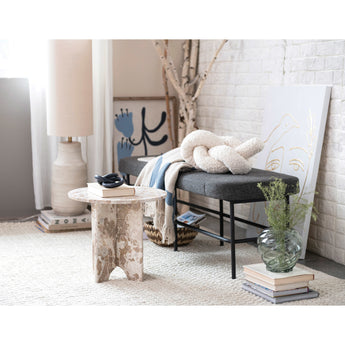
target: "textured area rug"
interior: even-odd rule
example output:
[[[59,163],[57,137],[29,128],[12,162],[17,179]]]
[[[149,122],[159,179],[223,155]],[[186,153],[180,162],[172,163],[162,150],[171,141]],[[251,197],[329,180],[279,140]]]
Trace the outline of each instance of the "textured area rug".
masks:
[[[191,244],[174,252],[172,248],[160,247],[149,241],[144,241],[144,282],[128,281],[120,268],[114,269],[110,281],[98,284],[93,281],[90,231],[81,231],[52,234],[43,233],[36,229],[34,221],[23,223],[0,223],[0,305],[188,305],[225,305],[273,305],[243,290],[241,286],[244,280],[242,266],[248,264],[260,262],[260,258],[255,247],[247,244],[236,245],[237,273],[237,280],[231,280],[230,249],[228,244],[221,248],[217,241],[199,234]],[[320,297],[315,299],[286,303],[282,305],[345,305],[345,281],[311,269],[316,278],[309,285],[320,293]]]

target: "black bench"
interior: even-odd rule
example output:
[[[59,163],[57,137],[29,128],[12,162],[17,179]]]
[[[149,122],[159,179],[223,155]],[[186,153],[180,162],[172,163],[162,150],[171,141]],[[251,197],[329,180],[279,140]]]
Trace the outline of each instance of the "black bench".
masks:
[[[175,188],[202,195],[219,200],[219,210],[214,210],[181,200],[176,200],[174,207],[174,217],[175,235],[174,250],[178,251],[177,240],[177,224],[183,225],[203,234],[219,240],[221,246],[227,241],[231,246],[232,279],[236,279],[236,269],[235,246],[236,243],[256,242],[257,237],[253,237],[241,239],[236,239],[235,232],[235,221],[242,222],[262,229],[267,228],[267,226],[249,221],[235,216],[234,209],[234,204],[266,201],[261,191],[256,185],[260,182],[267,184],[276,178],[281,178],[287,185],[286,198],[289,202],[288,194],[293,194],[298,192],[298,178],[293,176],[259,169],[252,169],[247,175],[234,175],[230,173],[220,174],[211,174],[196,170],[181,172],[177,180]],[[200,228],[196,228],[177,221],[176,216],[177,203],[181,203],[219,216],[219,235]],[[120,160],[119,169],[125,176],[127,184],[130,184],[130,175],[137,176],[146,164],[146,162],[138,161],[137,157],[128,157]],[[225,217],[230,219],[230,238],[224,237],[223,221]],[[228,201],[230,204],[230,214],[223,213],[223,201]]]

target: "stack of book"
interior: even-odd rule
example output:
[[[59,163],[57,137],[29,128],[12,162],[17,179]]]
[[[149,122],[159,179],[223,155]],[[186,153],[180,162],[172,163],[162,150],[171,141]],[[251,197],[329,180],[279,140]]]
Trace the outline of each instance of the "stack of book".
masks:
[[[37,220],[37,227],[40,231],[49,233],[52,232],[56,232],[76,230],[87,230],[91,229],[91,222],[90,211],[86,209],[84,213],[78,216],[57,216],[53,210],[43,210],[39,216]]]
[[[318,297],[319,293],[309,288],[309,282],[314,280],[314,274],[307,270],[295,266],[292,271],[285,273],[276,273],[268,271],[264,263],[258,263],[260,264],[255,264],[243,266],[246,281],[243,283],[242,288],[275,304]]]
[[[108,188],[104,187],[98,183],[97,182],[95,183],[88,183],[88,192],[103,198],[110,197],[131,196],[135,195],[135,188],[134,186],[130,186],[126,184],[123,184],[117,187],[112,188]]]

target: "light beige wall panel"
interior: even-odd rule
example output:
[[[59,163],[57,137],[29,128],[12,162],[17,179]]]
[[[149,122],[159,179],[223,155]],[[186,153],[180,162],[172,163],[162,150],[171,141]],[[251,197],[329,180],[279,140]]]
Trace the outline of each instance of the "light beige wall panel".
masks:
[[[151,40],[145,40],[113,40],[113,64],[114,96],[118,97],[135,96],[164,96],[164,88],[162,82],[162,67],[155,49],[154,48]],[[174,62],[179,73],[181,69],[183,55],[182,54],[182,48],[183,40],[169,40],[169,52]],[[169,91],[171,96],[176,96],[177,94],[171,85],[169,85]]]

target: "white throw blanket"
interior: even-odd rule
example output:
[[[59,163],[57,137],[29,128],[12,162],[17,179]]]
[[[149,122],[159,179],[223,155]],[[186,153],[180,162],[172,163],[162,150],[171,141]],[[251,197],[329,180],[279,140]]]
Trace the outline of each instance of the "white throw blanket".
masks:
[[[235,137],[229,136],[218,136],[211,132],[204,130],[196,130],[186,136],[181,145],[181,154],[184,160],[196,168],[200,169],[209,173],[220,173],[231,172],[234,174],[245,174],[249,173],[252,167],[248,159],[263,149],[264,144],[260,139],[256,138],[249,139],[243,143]]]
[[[165,201],[158,201],[154,203],[147,203],[145,211],[145,215],[153,218],[154,227],[161,230],[163,243],[170,244],[174,242],[173,208],[173,204],[175,196],[175,186],[179,171],[194,168],[203,170],[209,173],[225,173],[230,171],[234,174],[247,174],[251,169],[251,164],[247,159],[262,150],[263,144],[260,139],[254,138],[242,143],[234,137],[218,136],[211,132],[203,130],[197,130],[187,135],[183,141],[180,148],[174,149],[149,161],[145,166],[138,177],[135,185],[142,186],[153,187],[165,190],[167,194]]]
[[[166,199],[151,203],[146,203],[145,215],[153,218],[153,223],[155,228],[160,229],[162,236],[162,242],[168,244],[173,243],[175,239],[174,235],[173,212],[173,204],[175,196],[175,186],[178,175],[181,170],[187,170],[193,168],[190,164],[186,163],[183,159],[180,152],[180,148],[176,148],[168,152],[149,161],[141,171],[134,185],[152,187],[162,189],[166,191],[167,195]]]

